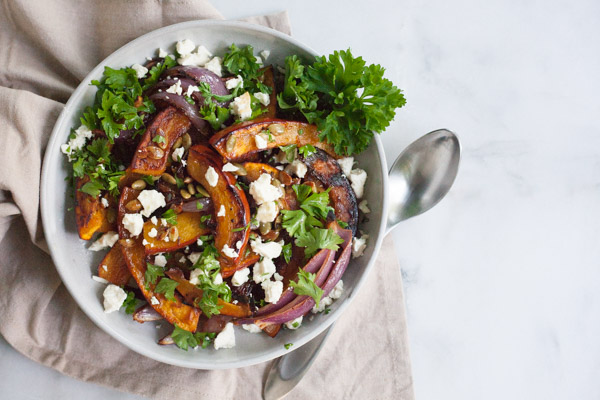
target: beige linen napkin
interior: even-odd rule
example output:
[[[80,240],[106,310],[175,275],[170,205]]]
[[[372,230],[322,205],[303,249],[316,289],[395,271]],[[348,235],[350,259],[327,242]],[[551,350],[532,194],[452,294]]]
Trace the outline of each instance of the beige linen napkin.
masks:
[[[154,398],[189,399],[258,399],[270,363],[235,370],[205,371],[181,368],[159,363],[133,352],[97,328],[79,309],[62,284],[47,252],[39,212],[39,192],[41,161],[49,135],[57,117],[73,89],[98,62],[120,46],[144,33],[163,26],[187,20],[212,18],[222,19],[221,15],[206,1],[181,0],[177,1],[105,0],[31,2],[27,0],[2,1],[0,18],[0,222],[0,332],[13,347],[28,357],[75,378]],[[295,399],[319,397],[333,399],[413,399],[412,381],[407,343],[402,285],[392,241],[387,238],[377,263],[360,295],[340,319],[322,353],[302,382],[288,398]],[[287,13],[249,19],[290,34]]]

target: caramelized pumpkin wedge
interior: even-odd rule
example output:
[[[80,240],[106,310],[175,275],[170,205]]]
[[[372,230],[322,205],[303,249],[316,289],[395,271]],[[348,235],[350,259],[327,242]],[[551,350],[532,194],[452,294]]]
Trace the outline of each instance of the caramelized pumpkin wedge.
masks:
[[[248,182],[252,182],[256,180],[264,173],[271,175],[271,177],[279,179],[279,175],[280,171],[274,167],[268,164],[263,163],[251,162],[247,162],[243,164],[246,174],[245,178]]]
[[[221,274],[223,278],[227,278],[232,276],[236,271],[241,270],[254,264],[260,260],[260,256],[254,253],[249,252],[249,253],[245,255],[234,265],[226,265],[222,266],[221,270]]]
[[[168,224],[164,226],[159,219],[157,224],[152,223],[151,219],[144,223],[143,232],[145,252],[148,255],[163,252],[170,252],[187,246],[195,242],[200,236],[209,234],[210,230],[202,226],[201,219],[204,213],[184,212],[177,215],[177,225],[172,225]],[[175,241],[170,239],[176,237]],[[153,229],[152,238],[150,235]]]
[[[111,215],[111,209],[105,208],[101,203],[99,196],[94,197],[79,190],[89,181],[89,177],[76,178],[75,199],[75,208],[76,222],[80,238],[84,240],[90,240],[96,231],[104,233],[114,229],[116,220],[114,214]],[[112,218],[112,222],[108,221]]]
[[[187,305],[178,300],[175,301],[169,300],[162,294],[154,292],[154,284],[148,283],[148,287],[146,287],[145,275],[146,271],[146,264],[144,248],[140,239],[135,240],[129,239],[123,239],[120,241],[123,256],[130,272],[137,283],[142,293],[150,305],[165,319],[172,324],[176,324],[182,329],[192,332],[196,331],[197,326],[201,311],[196,308]],[[152,304],[157,302],[159,304]]]
[[[216,217],[215,245],[220,254],[221,265],[234,265],[238,263],[245,251],[249,237],[250,219],[250,208],[244,192],[236,186],[236,180],[231,173],[222,171],[223,163],[217,153],[205,145],[199,144],[190,148],[187,163],[187,170],[190,176],[202,185],[210,195],[216,216],[223,210],[225,215]]]
[[[131,164],[131,172],[145,175],[160,176],[165,170],[170,149],[177,139],[190,129],[190,122],[188,118],[179,112],[174,107],[169,107],[157,114],[154,120],[147,128],[137,148]]]
[[[117,241],[100,263],[98,269],[98,276],[106,280],[115,285],[120,286],[126,285],[131,277],[131,275],[124,258],[123,257],[120,243]]]
[[[164,273],[171,279],[179,283],[176,289],[184,298],[187,303],[194,304],[197,299],[203,297],[203,291],[185,279],[182,271],[175,268],[171,268]],[[249,305],[245,304],[239,304],[235,305],[219,299],[217,305],[222,307],[219,314],[236,317],[246,317],[251,315]]]
[[[225,158],[230,161],[238,162],[252,160],[260,152],[268,149],[295,144],[299,147],[309,144],[322,149],[332,155],[336,156],[332,146],[319,140],[317,127],[307,123],[270,118],[262,118],[256,120],[240,123],[217,132],[209,141],[212,146]],[[259,133],[270,131],[270,138],[265,133],[266,141],[266,147],[258,149],[255,138]]]

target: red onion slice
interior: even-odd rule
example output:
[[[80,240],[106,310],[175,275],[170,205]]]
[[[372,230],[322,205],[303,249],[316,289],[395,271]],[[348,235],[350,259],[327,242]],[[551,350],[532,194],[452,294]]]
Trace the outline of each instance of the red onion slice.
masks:
[[[133,315],[133,319],[139,323],[155,321],[163,319],[163,318],[154,308],[147,304],[135,310]]]
[[[189,118],[193,126],[201,132],[207,132],[209,127],[207,122],[198,115],[198,107],[187,102],[187,100],[182,96],[170,93],[162,92],[157,92],[148,97],[158,106],[173,106],[176,108]]]
[[[192,66],[177,66],[163,72],[163,76],[172,78],[176,77],[181,78],[187,78],[192,80],[199,84],[203,82],[207,83],[210,85],[212,93],[218,95],[229,95],[230,93],[225,84],[218,75],[204,68]],[[218,102],[217,104],[222,107],[228,106],[229,102]]]

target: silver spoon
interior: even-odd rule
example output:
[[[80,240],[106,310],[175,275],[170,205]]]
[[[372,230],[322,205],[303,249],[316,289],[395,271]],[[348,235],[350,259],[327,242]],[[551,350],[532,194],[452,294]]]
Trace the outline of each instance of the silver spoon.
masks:
[[[454,182],[458,170],[461,148],[457,136],[449,130],[441,129],[426,134],[409,145],[396,159],[389,172],[390,205],[388,214],[386,235],[401,222],[429,210],[445,196]],[[263,399],[268,400],[278,400],[284,398],[300,381],[318,355],[333,326],[332,324],[328,329],[298,349],[275,360],[268,374],[263,391]]]

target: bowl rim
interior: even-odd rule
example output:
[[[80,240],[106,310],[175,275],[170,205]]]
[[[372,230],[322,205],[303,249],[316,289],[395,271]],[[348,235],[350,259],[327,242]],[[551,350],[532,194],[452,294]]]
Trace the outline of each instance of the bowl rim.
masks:
[[[122,52],[126,52],[140,42],[144,42],[172,31],[216,26],[243,29],[273,36],[302,49],[311,55],[319,55],[313,49],[292,37],[274,29],[241,21],[201,20],[193,20],[170,25],[149,32],[130,41],[113,52],[97,64],[82,80],[72,93],[55,123],[44,154],[41,177],[40,202],[42,221],[44,228],[51,226],[51,215],[46,204],[51,192],[48,176],[54,172],[48,168],[52,151],[57,151],[60,146],[59,139],[65,120],[73,107],[80,104],[87,82]],[[195,369],[212,370],[239,368],[266,362],[291,352],[280,346],[265,354],[237,360],[221,362],[217,364],[195,360],[174,359],[166,355],[148,352],[145,346],[113,330],[96,316],[81,299],[74,296],[71,284],[66,275],[68,269],[57,262],[57,244],[51,240],[47,240],[50,255],[61,280],[78,306],[95,325],[130,349],[146,357],[171,365]],[[359,276],[351,293],[335,310],[313,327],[311,331],[294,341],[294,351],[317,336],[334,323],[350,304],[362,287],[377,259],[386,231],[388,208],[388,167],[382,142],[378,135],[374,135],[376,151],[379,156],[379,166],[381,174],[382,209],[377,238],[371,257],[368,261],[363,273]]]

